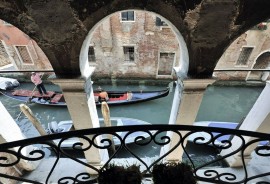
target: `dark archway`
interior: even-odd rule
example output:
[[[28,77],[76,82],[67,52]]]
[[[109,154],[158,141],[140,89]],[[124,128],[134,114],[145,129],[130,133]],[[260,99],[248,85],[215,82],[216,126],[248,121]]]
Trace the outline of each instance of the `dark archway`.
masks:
[[[268,51],[263,53],[256,59],[256,62],[254,66],[253,65],[253,69],[269,69],[270,65],[270,52]],[[254,71],[250,72],[250,73],[248,77],[248,80],[261,80],[261,78],[264,72],[258,71]]]
[[[237,37],[251,27],[270,17],[270,13],[268,9],[270,2],[269,0],[245,0],[233,1],[229,0],[215,1],[210,1],[198,0],[191,3],[187,3],[181,0],[177,1],[169,0],[170,1],[156,0],[137,1],[129,0],[122,1],[114,0],[109,0],[103,1],[99,0],[91,1],[82,0],[74,1],[55,1],[51,0],[47,1],[8,1],[0,0],[0,18],[14,25],[23,31],[36,41],[49,59],[58,77],[69,78],[80,76],[79,61],[80,50],[83,42],[89,30],[96,24],[105,17],[115,12],[128,9],[132,9],[145,10],[157,13],[171,22],[179,31],[183,36],[188,48],[190,61],[189,66],[189,76],[193,78],[200,78],[211,77],[216,63],[229,44]]]

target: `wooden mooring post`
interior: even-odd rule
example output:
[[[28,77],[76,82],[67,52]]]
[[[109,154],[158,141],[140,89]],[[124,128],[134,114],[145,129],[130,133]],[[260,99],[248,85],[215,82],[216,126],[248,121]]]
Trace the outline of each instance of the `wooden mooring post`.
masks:
[[[104,119],[104,123],[106,127],[110,127],[111,125],[110,115],[110,111],[107,103],[106,102],[102,102],[101,107],[102,114]],[[113,137],[114,136],[110,135],[107,137],[111,140],[112,144],[110,148],[108,149],[109,155],[112,155],[115,151],[115,147],[113,139]]]
[[[20,107],[21,110],[27,117],[32,123],[33,125],[37,130],[40,134],[42,136],[47,135],[47,133],[40,122],[34,115],[31,110],[27,105],[23,104],[21,104]],[[51,143],[53,143],[55,145],[54,141],[51,141]]]

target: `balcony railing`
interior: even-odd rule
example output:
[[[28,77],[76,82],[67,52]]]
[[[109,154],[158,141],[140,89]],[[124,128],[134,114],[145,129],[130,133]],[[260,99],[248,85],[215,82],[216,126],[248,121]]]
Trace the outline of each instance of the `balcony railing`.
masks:
[[[119,153],[123,150],[131,155],[142,167],[142,172],[145,177],[151,178],[153,166],[159,163],[163,160],[172,152],[181,147],[184,151],[184,161],[188,163],[192,166],[194,175],[198,181],[202,181],[210,183],[226,184],[227,183],[265,183],[269,183],[270,168],[260,173],[250,173],[250,163],[246,163],[246,158],[248,150],[252,148],[252,156],[257,158],[268,159],[270,155],[270,146],[267,144],[270,139],[269,134],[239,130],[219,128],[195,126],[173,125],[140,125],[136,126],[126,126],[97,128],[80,130],[44,136],[6,143],[0,145],[0,177],[31,183],[48,183],[52,182],[59,183],[95,183],[97,179],[89,172],[79,173],[75,170],[73,170],[74,175],[58,178],[57,182],[51,180],[52,173],[65,172],[57,170],[57,165],[60,159],[64,157],[85,167],[93,170],[98,174],[115,159],[118,158]],[[42,161],[46,160],[48,156],[46,152],[44,146],[48,146],[54,155],[55,161],[48,172],[48,175],[38,181],[27,178],[23,175],[19,177],[6,174],[3,170],[15,166],[22,160],[31,161]],[[112,145],[112,141],[105,136],[112,135],[120,141],[120,145],[116,147],[115,152],[111,154],[109,160],[100,168],[78,158],[76,153],[95,148],[102,150],[109,149]],[[141,158],[133,149],[133,145],[142,148],[146,148],[150,145],[149,150],[154,147],[151,146],[162,147],[170,144],[174,144],[170,148],[164,152],[162,156],[158,155],[156,159],[150,163]],[[211,160],[197,163],[195,158],[189,153],[184,144],[187,142],[202,152],[206,149],[215,149],[219,153],[227,150],[226,154],[222,156],[219,154]],[[226,163],[225,159],[235,155],[242,161],[241,174],[232,170],[227,166],[226,168],[214,166],[222,162]],[[85,140],[87,144],[75,143],[69,152],[61,147],[69,138],[78,138]],[[146,139],[141,136],[135,137],[132,146],[126,144],[130,136],[136,132],[144,132],[150,136]],[[34,149],[26,156],[23,151],[27,146],[37,146],[41,149]],[[169,131],[173,134],[177,141],[172,141],[172,137],[167,136]],[[126,132],[124,137],[119,136],[119,132]],[[53,140],[60,140],[57,145],[51,142]],[[231,143],[236,139],[237,139],[237,145]],[[222,137],[227,139],[221,141],[217,141]]]

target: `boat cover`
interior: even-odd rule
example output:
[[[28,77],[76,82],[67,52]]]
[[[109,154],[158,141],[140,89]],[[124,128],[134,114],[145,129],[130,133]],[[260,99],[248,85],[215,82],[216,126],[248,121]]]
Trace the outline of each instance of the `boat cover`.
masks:
[[[11,89],[15,87],[19,86],[19,81],[18,83],[17,79],[8,78],[4,77],[0,77],[0,89],[4,90]]]

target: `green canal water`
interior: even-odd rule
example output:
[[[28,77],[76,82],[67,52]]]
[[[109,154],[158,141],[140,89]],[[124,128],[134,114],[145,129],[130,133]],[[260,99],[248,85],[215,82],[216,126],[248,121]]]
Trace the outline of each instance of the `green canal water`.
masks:
[[[240,122],[248,113],[263,89],[263,86],[226,86],[222,85],[220,86],[209,86],[205,92],[196,120],[197,121],[215,121]],[[168,124],[174,93],[173,83],[157,86],[137,85],[104,85],[94,84],[94,88],[101,87],[106,90],[159,90],[170,86],[171,90],[168,96],[151,101],[135,104],[119,106],[110,106],[110,115],[113,117],[126,117],[144,120],[153,124]],[[66,107],[57,107],[34,104],[27,104],[35,115],[43,125],[45,127],[47,127],[48,122],[66,120],[70,119],[69,113]],[[0,94],[0,100],[14,119],[16,119],[18,124],[27,137],[40,136],[33,126],[20,110],[19,106],[22,102],[17,101],[6,97]],[[198,148],[188,144],[187,147],[188,153],[192,156],[202,160],[208,160],[214,157],[216,153],[215,150]],[[135,151],[135,153],[142,157],[154,157],[159,156],[160,147],[153,145],[149,145],[149,147],[132,147]],[[50,84],[46,84],[47,90],[54,90],[61,91],[58,86]],[[35,87],[31,84],[23,84],[23,82],[19,88],[32,90]],[[124,152],[119,154],[119,157],[129,157],[129,155]],[[98,116],[102,118],[101,109],[97,107]]]
[[[196,121],[214,121],[235,122],[241,122],[246,116],[256,101],[264,87],[265,86],[209,86],[205,92],[199,111],[197,115]]]

